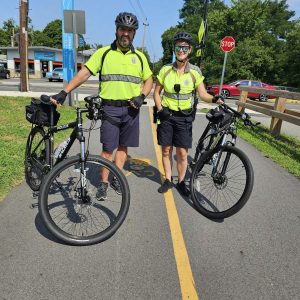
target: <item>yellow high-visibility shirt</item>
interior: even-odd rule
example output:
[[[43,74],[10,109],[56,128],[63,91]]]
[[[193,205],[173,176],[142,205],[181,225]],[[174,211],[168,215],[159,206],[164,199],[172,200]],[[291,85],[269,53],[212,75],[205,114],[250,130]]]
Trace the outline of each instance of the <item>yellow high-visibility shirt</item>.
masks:
[[[204,77],[199,67],[193,65],[188,62],[185,68],[184,73],[180,74],[177,72],[176,63],[170,64],[163,66],[158,75],[157,78],[163,87],[164,91],[162,97],[162,105],[169,108],[174,111],[185,110],[192,108],[193,98],[192,94],[194,90],[198,88],[199,84],[204,81]],[[174,86],[175,84],[180,85],[180,90],[178,94],[175,91]]]
[[[119,48],[118,49],[115,41],[112,45],[98,49],[90,58],[85,65],[95,76],[101,70],[100,92],[99,96],[104,99],[117,100],[127,100],[140,95],[141,93],[141,84],[152,75],[147,59],[143,53],[133,48],[124,54]],[[103,66],[101,66],[102,62],[102,56],[110,47],[111,49],[106,55],[103,62]],[[143,66],[138,56],[139,55],[143,63]]]

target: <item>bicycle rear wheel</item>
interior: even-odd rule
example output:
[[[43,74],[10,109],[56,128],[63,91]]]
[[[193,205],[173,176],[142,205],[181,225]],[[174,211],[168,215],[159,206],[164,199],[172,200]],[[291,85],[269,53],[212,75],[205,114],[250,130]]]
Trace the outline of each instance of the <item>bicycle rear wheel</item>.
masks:
[[[249,198],[253,188],[254,180],[254,172],[250,161],[242,151],[232,146],[226,146],[222,147],[218,147],[204,154],[197,163],[191,175],[190,186],[191,194],[193,202],[198,211],[205,216],[212,219],[221,219],[229,217],[236,213],[245,205]]]
[[[49,140],[45,138],[45,133],[42,127],[35,126],[37,127],[33,127],[28,137],[25,154],[25,177],[26,181],[30,188],[34,191],[38,191],[40,188],[41,182],[43,178],[46,166],[50,164],[49,159],[50,161],[50,145]]]
[[[130,193],[128,184],[125,176],[113,163],[101,157],[89,155],[84,163],[80,161],[80,157],[71,157],[61,162],[52,169],[43,182],[39,196],[39,210],[42,220],[49,231],[58,239],[68,244],[75,245],[88,245],[101,242],[107,239],[113,235],[121,225],[125,219],[129,208],[130,200]],[[96,198],[98,193],[103,169],[109,170],[109,177],[110,183],[114,177],[114,182],[118,182],[120,188],[116,191],[112,186],[108,185],[106,200]],[[85,175],[80,174],[84,170]]]

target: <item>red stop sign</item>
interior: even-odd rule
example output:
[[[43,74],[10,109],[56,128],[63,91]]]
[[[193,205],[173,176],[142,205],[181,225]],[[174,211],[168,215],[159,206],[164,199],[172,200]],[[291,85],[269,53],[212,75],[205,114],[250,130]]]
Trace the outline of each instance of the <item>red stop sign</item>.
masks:
[[[232,51],[235,47],[235,41],[233,37],[231,36],[226,36],[221,40],[220,44],[220,48],[225,52],[229,52]]]

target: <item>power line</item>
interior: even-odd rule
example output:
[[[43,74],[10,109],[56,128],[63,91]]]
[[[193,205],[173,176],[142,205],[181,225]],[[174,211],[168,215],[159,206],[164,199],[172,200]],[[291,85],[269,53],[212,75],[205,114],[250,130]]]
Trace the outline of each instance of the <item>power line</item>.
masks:
[[[143,17],[147,22],[147,18],[144,12],[139,0],[136,0],[136,1],[141,12],[143,16]]]

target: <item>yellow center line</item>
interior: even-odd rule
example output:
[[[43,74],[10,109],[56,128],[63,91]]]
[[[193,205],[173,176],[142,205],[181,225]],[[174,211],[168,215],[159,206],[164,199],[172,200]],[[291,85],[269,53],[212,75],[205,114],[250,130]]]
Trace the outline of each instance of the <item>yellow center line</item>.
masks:
[[[168,192],[164,193],[165,202],[173,246],[174,254],[176,262],[180,285],[181,289],[182,299],[199,299],[197,293],[195,284],[186,248],[182,232],[178,215],[172,191],[171,192],[171,188]],[[160,147],[157,143],[156,136],[156,129],[153,123],[152,108],[153,107],[149,106],[149,113],[151,122],[152,132],[153,141],[157,159],[158,167],[160,174],[164,173],[162,162],[162,156]],[[162,174],[160,179],[163,181]]]

